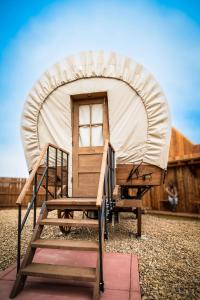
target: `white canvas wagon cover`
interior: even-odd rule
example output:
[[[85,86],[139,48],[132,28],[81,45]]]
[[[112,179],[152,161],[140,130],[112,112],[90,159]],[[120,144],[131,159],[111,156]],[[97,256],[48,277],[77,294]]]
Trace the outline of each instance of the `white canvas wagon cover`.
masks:
[[[33,87],[28,96],[24,106],[21,125],[21,134],[26,158],[29,170],[32,169],[39,155],[40,151],[46,143],[52,143],[67,150],[71,155],[72,151],[71,99],[71,95],[99,92],[107,92],[109,121],[110,140],[116,151],[116,155],[117,163],[142,163],[152,164],[162,168],[166,168],[168,159],[168,155],[170,136],[170,120],[168,104],[161,88],[153,76],[141,65],[129,58],[118,55],[115,53],[93,52],[89,51],[75,56],[70,56],[55,65],[43,74]]]

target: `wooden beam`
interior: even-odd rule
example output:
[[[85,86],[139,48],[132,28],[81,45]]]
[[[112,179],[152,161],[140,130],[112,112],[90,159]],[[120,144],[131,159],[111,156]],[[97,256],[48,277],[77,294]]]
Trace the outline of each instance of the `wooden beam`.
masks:
[[[132,199],[128,200],[125,199],[121,200],[117,202],[116,203],[116,207],[132,207],[141,208],[142,206],[142,200],[134,200],[136,199],[130,200]]]

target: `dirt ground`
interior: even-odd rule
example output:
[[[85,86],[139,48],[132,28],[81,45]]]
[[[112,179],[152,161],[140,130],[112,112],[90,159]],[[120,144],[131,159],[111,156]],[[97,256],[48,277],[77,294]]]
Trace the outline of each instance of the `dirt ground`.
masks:
[[[140,280],[142,296],[142,300],[149,299],[167,300],[182,299],[195,300],[200,299],[200,221],[173,217],[163,217],[148,215],[142,215],[142,239],[135,239],[136,225],[136,221],[133,214],[121,214],[121,221],[114,228],[109,224],[109,238],[106,244],[106,252],[135,253],[139,259]],[[17,209],[4,209],[0,211],[0,270],[3,270],[12,264],[16,261],[17,221]],[[68,236],[63,236],[57,227],[52,227],[44,230],[43,237],[54,237],[64,239],[92,239],[97,238],[95,230],[81,229],[72,229]],[[23,231],[22,253],[24,253],[27,243],[30,239],[32,230],[32,223],[29,222]]]

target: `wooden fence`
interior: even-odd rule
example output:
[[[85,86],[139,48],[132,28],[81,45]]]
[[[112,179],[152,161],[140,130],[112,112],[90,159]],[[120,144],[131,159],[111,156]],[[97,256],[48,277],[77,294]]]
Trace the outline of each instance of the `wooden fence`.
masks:
[[[27,178],[11,178],[3,177],[1,178],[0,179],[0,207],[14,207],[17,199],[25,183],[26,179]],[[30,202],[32,196],[33,186],[31,186],[26,195],[24,205],[27,206],[28,202]],[[37,205],[41,205],[44,199],[44,190],[40,189],[37,200]]]
[[[179,212],[199,212],[200,204],[200,153],[195,159],[191,157],[185,158],[178,160],[169,162],[168,167],[167,176],[165,181],[166,185],[169,181],[175,182],[178,190],[178,198],[179,200],[177,210]],[[165,185],[160,186],[152,188],[143,198],[143,203],[144,207],[155,210],[169,210],[167,198],[167,194],[165,190]]]
[[[171,134],[170,148],[169,155],[169,160],[174,159],[178,156],[179,157],[183,157],[181,156],[186,155],[194,153],[194,148],[198,146],[199,145],[195,145],[181,133],[176,129],[172,127]]]

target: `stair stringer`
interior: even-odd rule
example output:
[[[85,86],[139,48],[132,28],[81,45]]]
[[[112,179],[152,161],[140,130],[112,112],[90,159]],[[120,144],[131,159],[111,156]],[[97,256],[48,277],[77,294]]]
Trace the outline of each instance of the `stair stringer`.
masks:
[[[29,244],[25,255],[23,260],[19,271],[16,278],[15,282],[11,291],[10,296],[11,299],[17,296],[17,295],[23,288],[25,284],[27,277],[27,276],[22,274],[21,271],[21,269],[32,263],[36,250],[36,248],[32,248],[31,245],[31,243],[35,241],[36,239],[40,238],[42,232],[44,227],[45,226],[38,223],[43,219],[47,217],[48,213],[47,207],[45,202],[44,202],[41,209],[36,226],[35,226],[31,240]]]

